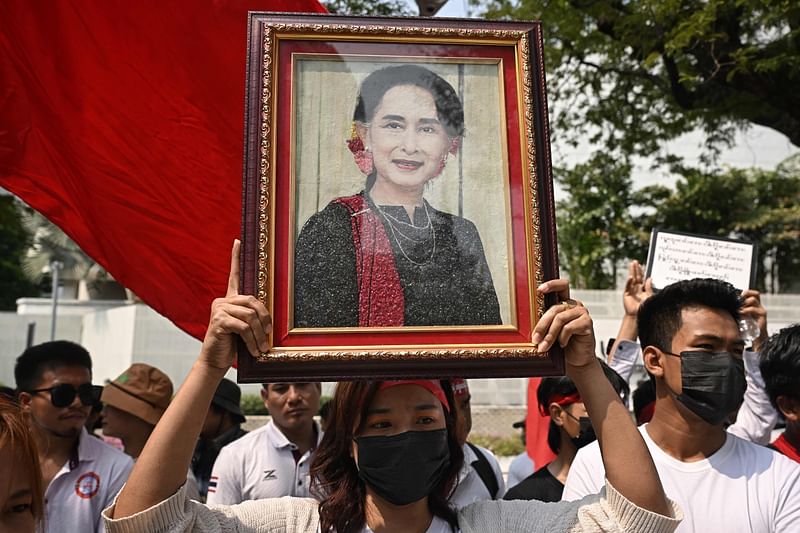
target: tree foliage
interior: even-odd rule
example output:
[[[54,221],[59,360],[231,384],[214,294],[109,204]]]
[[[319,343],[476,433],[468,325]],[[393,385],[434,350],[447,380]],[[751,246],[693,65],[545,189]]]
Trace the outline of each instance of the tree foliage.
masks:
[[[408,3],[401,0],[324,0],[322,2],[330,13],[345,15],[363,15],[386,16],[412,16],[416,14],[410,8]]]
[[[21,297],[38,295],[38,286],[27,278],[22,269],[22,259],[30,243],[30,237],[20,221],[19,211],[20,207],[12,195],[0,196],[0,310],[16,310],[16,300]]]
[[[786,161],[775,170],[744,169],[728,169],[712,172],[702,172],[692,169],[675,169],[681,173],[674,190],[661,186],[648,187],[640,191],[639,207],[648,214],[641,218],[644,228],[658,227],[708,235],[751,240],[757,244],[757,274],[756,289],[769,292],[800,292],[800,158],[795,157]],[[645,258],[648,241],[640,240],[638,253],[632,257]]]
[[[759,124],[784,133],[794,145],[800,146],[800,91],[795,90],[800,79],[800,2],[782,0],[470,0],[488,18],[541,19],[543,23],[549,98],[554,109],[554,136],[576,145],[585,140],[624,156],[657,154],[663,142],[700,127],[706,132],[709,145],[719,147],[731,141],[734,130],[746,124]]]
[[[631,214],[636,198],[632,191],[631,166],[604,153],[596,153],[589,162],[557,172],[559,183],[568,197],[557,204],[557,220],[559,240],[562,244],[559,248],[560,263],[569,274],[572,285],[577,288],[607,288],[615,285],[617,264],[631,254],[640,238],[639,231]]]
[[[617,267],[629,259],[646,260],[651,230],[655,228],[728,238],[745,239],[757,243],[757,269],[756,288],[768,292],[800,292],[800,155],[791,158],[773,170],[747,169],[725,169],[708,172],[680,166],[672,168],[677,177],[674,187],[658,185],[632,190],[629,166],[604,153],[596,153],[589,162],[557,173],[559,182],[568,197],[557,204],[560,263],[575,287],[593,289],[611,288],[615,286]]]
[[[23,257],[21,264],[23,272],[33,282],[40,282],[46,274],[50,273],[50,265],[54,260],[62,263],[61,275],[63,279],[75,280],[80,279],[106,279],[109,275],[59,228],[39,213],[30,208],[21,212],[20,222],[30,237],[30,246]]]

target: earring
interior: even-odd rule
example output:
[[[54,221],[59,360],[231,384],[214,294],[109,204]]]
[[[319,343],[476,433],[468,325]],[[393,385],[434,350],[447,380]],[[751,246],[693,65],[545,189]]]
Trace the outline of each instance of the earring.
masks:
[[[374,169],[373,155],[369,148],[364,146],[363,142],[357,132],[355,123],[353,123],[351,127],[351,133],[350,138],[346,142],[349,150],[353,153],[355,162],[359,169],[363,174],[368,175],[372,173]]]
[[[451,140],[450,146],[448,152],[454,156],[457,154],[458,150],[460,147],[461,141],[461,137],[456,137]]]
[[[436,169],[433,174],[430,178],[431,180],[439,176],[445,168],[447,160],[447,153],[445,153],[441,158],[439,163]]]

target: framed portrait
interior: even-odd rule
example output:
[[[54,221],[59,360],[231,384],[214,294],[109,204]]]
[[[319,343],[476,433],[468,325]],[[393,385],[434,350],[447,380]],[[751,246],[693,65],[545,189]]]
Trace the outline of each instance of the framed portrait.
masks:
[[[239,379],[244,382],[416,377],[505,377],[562,374],[564,360],[558,348],[539,354],[531,342],[532,330],[550,302],[535,292],[540,283],[558,277],[556,238],[541,27],[538,22],[496,22],[469,20],[250,13],[248,40],[242,231],[242,291],[263,301],[272,315],[271,350],[254,358],[240,345],[238,360]]]

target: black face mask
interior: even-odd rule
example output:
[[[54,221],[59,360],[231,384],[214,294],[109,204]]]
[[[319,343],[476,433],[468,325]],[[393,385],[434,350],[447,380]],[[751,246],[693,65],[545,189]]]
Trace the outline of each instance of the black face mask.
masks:
[[[390,436],[379,436],[357,437],[359,478],[371,487],[382,498],[395,505],[402,506],[415,502],[429,495],[445,473],[450,463],[446,429],[427,431],[410,431]]]
[[[682,393],[676,396],[677,400],[709,424],[714,425],[720,424],[742,403],[746,385],[743,361],[734,357],[728,352],[714,352],[686,351],[680,353],[681,363]]]
[[[578,422],[580,427],[578,435],[570,439],[577,449],[579,449],[595,441],[597,438],[589,417],[583,417],[577,418],[564,409],[566,414]]]

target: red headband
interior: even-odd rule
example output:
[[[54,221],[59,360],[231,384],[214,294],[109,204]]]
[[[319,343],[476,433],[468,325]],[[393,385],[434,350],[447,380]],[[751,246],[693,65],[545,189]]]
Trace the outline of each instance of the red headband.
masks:
[[[560,406],[563,406],[575,403],[581,402],[582,400],[578,392],[569,395],[553,394],[548,399],[546,405],[539,405],[539,411],[541,416],[545,417],[549,416],[549,404],[555,403]]]
[[[435,380],[395,380],[393,381],[382,381],[378,387],[377,392],[398,385],[416,385],[425,389],[435,396],[441,403],[447,412],[451,411],[445,394],[439,382]]]
[[[467,383],[465,379],[457,378],[450,380],[452,390],[455,397],[460,397],[469,395],[469,388]]]

